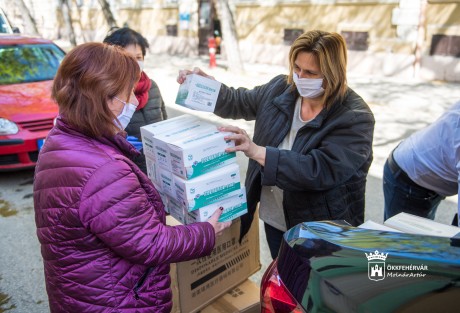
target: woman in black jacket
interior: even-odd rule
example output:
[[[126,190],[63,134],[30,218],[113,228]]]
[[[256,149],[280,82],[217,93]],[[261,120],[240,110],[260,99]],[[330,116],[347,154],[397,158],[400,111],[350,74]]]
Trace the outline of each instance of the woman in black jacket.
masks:
[[[354,226],[363,222],[364,214],[366,177],[372,161],[372,142],[375,121],[372,112],[363,99],[347,86],[346,72],[347,58],[346,43],[340,34],[321,31],[308,31],[295,40],[289,52],[290,75],[279,75],[266,84],[251,89],[241,88],[235,89],[222,85],[214,113],[225,118],[255,120],[254,135],[252,141],[243,129],[228,125],[220,130],[235,132],[228,139],[236,139],[237,145],[227,151],[242,151],[250,158],[246,178],[247,199],[249,213],[242,217],[241,236],[245,235],[250,227],[257,204],[260,203],[260,217],[264,222],[266,234],[272,257],[276,258],[284,231],[301,222],[320,220],[345,220]],[[182,83],[190,70],[179,71],[178,83]],[[196,67],[193,72],[210,77]]]
[[[146,51],[149,47],[147,40],[139,33],[129,28],[125,27],[112,30],[102,42],[112,45],[121,46],[133,56],[137,60],[141,70],[141,76],[139,81],[136,85],[134,92],[139,104],[129,124],[125,129],[128,135],[128,139],[138,150],[142,148],[141,139],[140,127],[167,119],[167,114],[164,102],[157,84],[151,79],[147,75],[143,70]],[[145,156],[142,154],[136,161],[136,163],[144,173],[147,173],[145,161]]]

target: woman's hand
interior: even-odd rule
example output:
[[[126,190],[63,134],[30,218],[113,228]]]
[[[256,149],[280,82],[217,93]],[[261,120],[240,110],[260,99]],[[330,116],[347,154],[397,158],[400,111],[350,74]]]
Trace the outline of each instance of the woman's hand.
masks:
[[[226,132],[231,132],[235,134],[227,136],[226,135],[225,140],[235,140],[235,147],[231,147],[226,149],[225,151],[228,152],[242,151],[248,157],[256,161],[263,166],[265,165],[266,148],[257,145],[253,142],[249,136],[246,131],[238,127],[228,125],[230,126],[223,126],[218,128],[219,131]]]
[[[229,227],[232,223],[231,221],[223,222],[218,222],[219,219],[223,211],[223,207],[219,207],[221,208],[218,208],[208,220],[208,221],[213,227],[216,235],[219,236],[222,232],[225,229]]]
[[[197,67],[196,67],[192,70],[194,71],[188,70],[180,70],[177,78],[177,82],[180,84],[181,84],[185,81],[186,77],[186,75],[193,74],[197,74],[201,76],[215,80],[216,79],[212,76],[208,75],[199,68]]]

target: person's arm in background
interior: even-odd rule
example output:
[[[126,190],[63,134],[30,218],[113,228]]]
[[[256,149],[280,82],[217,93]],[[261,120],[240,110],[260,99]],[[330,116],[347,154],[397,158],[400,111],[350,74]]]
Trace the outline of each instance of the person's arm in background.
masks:
[[[215,114],[223,118],[255,120],[260,106],[264,103],[264,99],[270,99],[272,94],[280,93],[280,88],[286,88],[285,75],[278,75],[268,83],[263,85],[257,86],[252,89],[248,89],[243,87],[237,88],[229,87],[223,84],[221,86],[214,113]],[[199,68],[194,68],[194,71],[186,70],[180,70],[176,81],[181,84],[185,81],[186,75],[194,73],[214,80],[216,79],[212,76],[208,75]]]
[[[159,88],[157,84],[152,80],[152,88],[155,86],[158,93],[160,105],[161,115],[162,115],[162,119],[165,120],[169,117],[168,116],[164,101],[161,95],[160,89]]]
[[[163,120],[165,120],[168,118],[167,113],[166,107],[159,88],[155,81],[152,79],[150,79],[151,83],[151,86],[149,92],[149,99],[148,101],[153,103],[156,111],[157,116],[156,116],[154,121],[150,122],[155,122]]]

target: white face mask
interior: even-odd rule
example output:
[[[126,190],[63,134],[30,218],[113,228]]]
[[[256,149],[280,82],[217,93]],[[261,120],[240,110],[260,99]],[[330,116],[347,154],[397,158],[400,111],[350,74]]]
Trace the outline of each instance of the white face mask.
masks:
[[[142,73],[143,69],[144,71],[144,61],[137,61],[138,64]]]
[[[113,97],[124,104],[123,110],[122,111],[117,117],[117,119],[124,129],[126,128],[130,121],[136,109],[138,107],[131,103],[123,101],[117,97]],[[115,123],[115,124],[119,125],[116,123]]]
[[[299,78],[297,73],[293,73],[293,80],[295,84],[300,95],[305,98],[315,98],[320,96],[324,93],[324,89],[322,88],[323,80],[322,78],[317,79],[303,78]]]

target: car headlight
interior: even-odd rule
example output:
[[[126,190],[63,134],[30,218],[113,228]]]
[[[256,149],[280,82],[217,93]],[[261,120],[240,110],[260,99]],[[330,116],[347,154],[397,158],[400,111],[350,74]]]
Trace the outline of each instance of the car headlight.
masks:
[[[13,122],[9,120],[4,118],[0,118],[0,135],[13,135],[17,133],[18,133],[19,129],[17,125]]]

